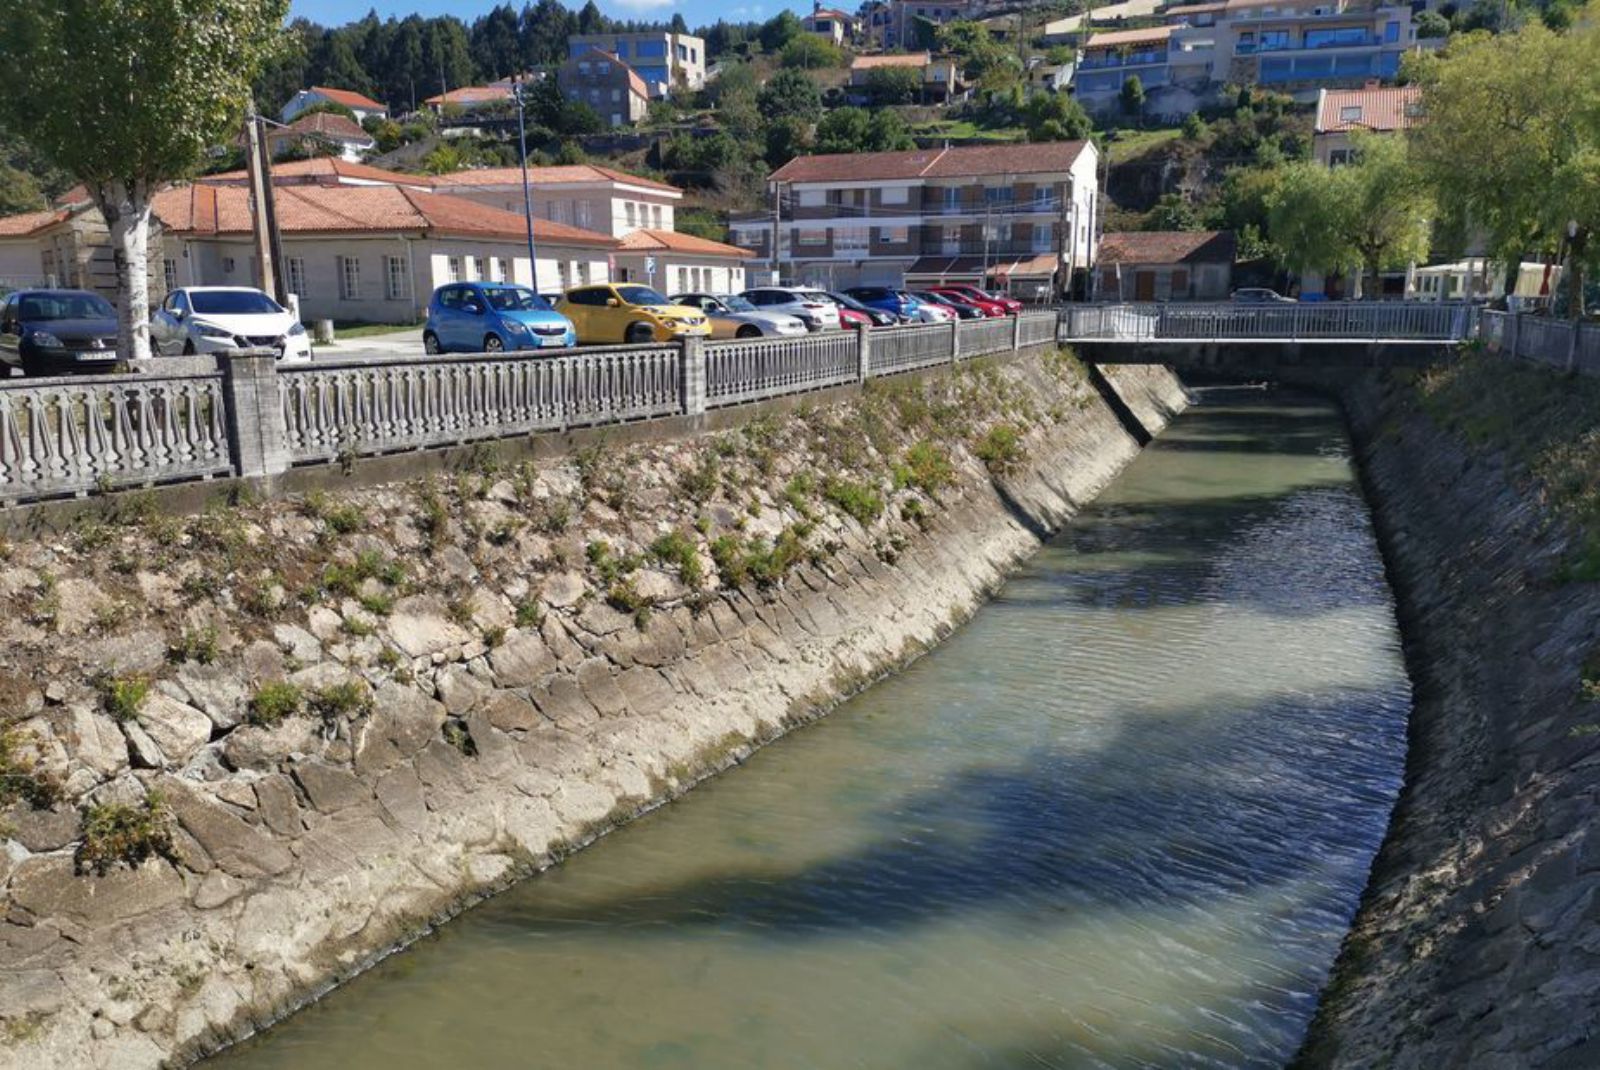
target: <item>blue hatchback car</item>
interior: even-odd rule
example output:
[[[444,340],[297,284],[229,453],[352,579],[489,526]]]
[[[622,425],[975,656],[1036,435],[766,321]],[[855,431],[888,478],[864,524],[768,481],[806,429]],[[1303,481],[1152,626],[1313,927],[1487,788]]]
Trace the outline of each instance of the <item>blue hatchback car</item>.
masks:
[[[903,321],[913,319],[918,302],[905,293],[891,288],[874,286],[860,286],[847,289],[845,293],[860,303],[874,309],[888,313]]]
[[[574,327],[566,317],[554,311],[549,302],[526,286],[489,282],[463,282],[438,287],[431,298],[423,336],[425,351],[430,354],[496,352],[576,346],[577,338]]]

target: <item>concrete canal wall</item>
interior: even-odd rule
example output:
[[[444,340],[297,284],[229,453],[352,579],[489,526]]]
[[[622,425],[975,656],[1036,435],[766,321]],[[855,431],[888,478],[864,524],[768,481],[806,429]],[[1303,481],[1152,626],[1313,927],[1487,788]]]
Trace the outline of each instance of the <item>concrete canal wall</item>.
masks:
[[[534,463],[483,446],[454,474],[173,517],[152,501],[110,525],[85,512],[69,530],[7,542],[0,567],[0,771],[9,775],[0,863],[0,1063],[22,1067],[144,1067],[200,1056],[270,1022],[480,897],[533,872],[818,714],[949,634],[1043,538],[1102,488],[1187,401],[1176,378],[1162,367],[1107,369],[1120,413],[1074,360],[1037,347],[1020,356],[895,378],[694,437],[590,445],[568,457]]]

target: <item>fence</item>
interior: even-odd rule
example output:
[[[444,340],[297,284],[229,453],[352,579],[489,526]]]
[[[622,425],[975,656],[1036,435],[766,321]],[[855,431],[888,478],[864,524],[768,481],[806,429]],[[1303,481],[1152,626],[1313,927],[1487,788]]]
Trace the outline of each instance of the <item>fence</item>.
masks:
[[[1133,304],[1076,306],[1065,309],[1062,341],[1287,341],[1314,340],[1457,341],[1469,336],[1473,311],[1468,305],[1413,302],[1311,302],[1258,305],[1224,304]]]
[[[1537,315],[1484,310],[1479,313],[1477,336],[1489,350],[1553,368],[1600,376],[1600,323],[1586,323]]]
[[[859,381],[863,376],[856,332],[826,332],[795,339],[774,338],[714,342],[706,345],[705,370],[705,403],[708,409]]]

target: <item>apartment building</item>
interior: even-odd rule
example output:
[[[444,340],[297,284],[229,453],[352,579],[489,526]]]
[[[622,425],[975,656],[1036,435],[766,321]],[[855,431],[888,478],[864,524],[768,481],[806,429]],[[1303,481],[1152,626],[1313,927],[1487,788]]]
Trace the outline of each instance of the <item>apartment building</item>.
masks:
[[[1118,108],[1120,90],[1129,76],[1137,76],[1146,93],[1146,115],[1179,118],[1217,99],[1224,85],[1259,85],[1285,92],[1309,104],[1323,88],[1358,87],[1371,80],[1393,80],[1405,52],[1442,43],[1418,38],[1410,6],[1387,0],[1225,0],[1168,8],[1162,26],[1092,35],[1082,47],[1074,83],[1076,95],[1087,110],[1104,113]]]
[[[633,69],[643,81],[650,99],[661,99],[680,84],[687,89],[700,89],[706,81],[706,52],[704,40],[687,34],[664,32],[575,35],[568,38],[568,57],[573,60],[590,49],[613,56]]]
[[[777,220],[770,214],[733,220],[733,242],[752,251],[751,267],[768,278],[776,265],[783,278],[835,287],[859,285],[925,285],[945,281],[964,281],[1033,293],[1041,289],[1058,294],[1083,291],[1096,243],[1098,152],[1089,141],[952,147],[894,152],[800,156],[776,171],[769,180],[779,207]]]
[[[570,57],[558,68],[557,81],[561,92],[572,101],[584,103],[594,110],[609,127],[615,128],[632,125],[645,117],[651,93],[648,84],[629,65],[610,53],[588,48]]]

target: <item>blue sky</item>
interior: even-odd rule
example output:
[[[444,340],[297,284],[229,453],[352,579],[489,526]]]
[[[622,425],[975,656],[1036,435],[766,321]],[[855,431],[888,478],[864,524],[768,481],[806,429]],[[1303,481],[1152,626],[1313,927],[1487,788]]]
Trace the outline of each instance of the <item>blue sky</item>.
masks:
[[[799,3],[781,0],[627,0],[597,0],[598,6],[607,14],[617,18],[661,20],[668,19],[674,11],[681,12],[691,27],[712,23],[718,19],[762,21],[787,6],[803,14],[812,8],[809,0]],[[468,22],[495,5],[494,0],[333,0],[292,0],[292,15],[306,17],[325,25],[337,25],[364,17],[369,9],[375,9],[381,17],[402,17],[413,12],[425,15],[454,14]],[[586,0],[563,0],[570,9],[580,8]],[[521,9],[522,0],[510,0],[514,8]]]

